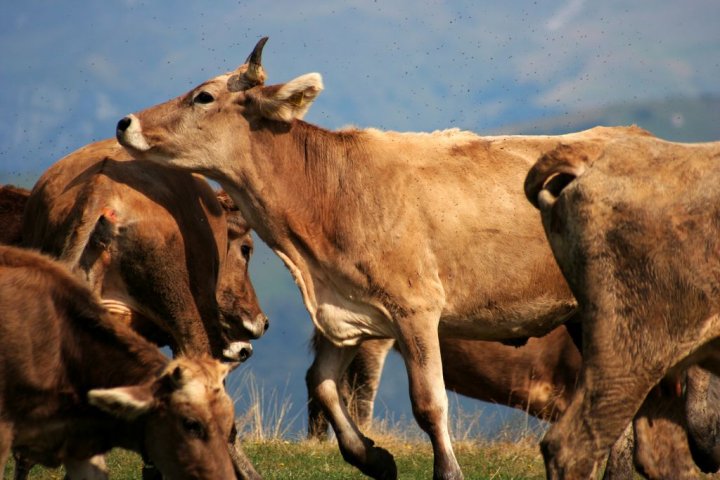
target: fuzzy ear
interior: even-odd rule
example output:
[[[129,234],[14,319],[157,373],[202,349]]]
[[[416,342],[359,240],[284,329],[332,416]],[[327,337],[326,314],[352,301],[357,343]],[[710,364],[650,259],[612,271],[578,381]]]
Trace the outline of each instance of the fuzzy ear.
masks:
[[[285,122],[290,122],[294,119],[301,119],[305,114],[314,100],[323,89],[322,76],[318,73],[309,73],[296,78],[285,84],[268,86],[252,92],[251,97],[256,103],[264,117]]]
[[[132,420],[147,412],[152,408],[154,401],[152,393],[148,386],[131,386],[129,387],[121,387],[106,389],[96,389],[88,391],[88,400],[90,404],[114,416],[128,420]]]

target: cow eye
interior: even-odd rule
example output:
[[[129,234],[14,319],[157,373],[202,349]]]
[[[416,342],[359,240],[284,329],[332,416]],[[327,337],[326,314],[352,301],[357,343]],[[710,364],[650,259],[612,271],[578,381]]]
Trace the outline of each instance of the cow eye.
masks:
[[[206,91],[202,91],[196,95],[193,100],[194,103],[201,104],[207,104],[212,102],[216,99],[214,99],[213,95]]]
[[[200,439],[206,439],[206,432],[203,424],[199,421],[194,419],[188,418],[182,418],[182,428],[191,436]]]
[[[241,252],[244,258],[248,261],[252,252],[252,247],[248,245],[242,245],[241,248]]]

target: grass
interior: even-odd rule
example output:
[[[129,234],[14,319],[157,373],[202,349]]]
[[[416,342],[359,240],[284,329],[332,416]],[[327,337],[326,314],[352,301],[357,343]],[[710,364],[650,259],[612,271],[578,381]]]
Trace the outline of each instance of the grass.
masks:
[[[361,473],[344,462],[334,441],[323,442],[313,441],[285,441],[277,439],[245,442],[244,447],[258,472],[267,480],[340,480],[367,479]],[[537,448],[534,444],[520,442],[516,443],[494,442],[490,443],[458,442],[455,446],[455,451],[467,479],[544,479],[544,467]],[[432,450],[427,442],[407,442],[388,437],[377,438],[378,444],[390,450],[395,457],[400,479],[429,478],[432,474]],[[139,456],[133,453],[116,449],[107,458],[112,480],[140,479],[141,463]],[[54,470],[35,467],[31,473],[30,479],[47,480],[62,480],[64,474],[61,469]],[[12,464],[5,471],[5,479],[12,479]]]

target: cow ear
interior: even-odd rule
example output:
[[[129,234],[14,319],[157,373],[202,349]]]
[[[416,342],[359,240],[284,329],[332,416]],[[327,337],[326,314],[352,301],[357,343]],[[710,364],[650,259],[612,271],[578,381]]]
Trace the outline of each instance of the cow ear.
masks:
[[[132,420],[149,411],[155,402],[150,388],[146,386],[131,386],[129,387],[121,387],[106,389],[96,389],[88,391],[88,400],[90,404],[114,416],[128,420]]]
[[[249,94],[250,98],[257,104],[262,115],[267,118],[286,122],[290,122],[294,119],[302,119],[314,100],[324,88],[321,75],[317,73],[308,73],[281,85],[274,85],[253,90]]]

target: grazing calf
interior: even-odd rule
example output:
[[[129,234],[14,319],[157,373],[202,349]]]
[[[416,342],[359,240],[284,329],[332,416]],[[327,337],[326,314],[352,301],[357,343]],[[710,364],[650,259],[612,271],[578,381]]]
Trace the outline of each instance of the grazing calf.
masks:
[[[66,465],[70,479],[78,478],[75,468],[94,455],[119,447],[136,451],[154,463],[166,479],[231,479],[235,474],[226,445],[233,432],[233,406],[222,385],[229,367],[207,357],[183,357],[170,361],[155,347],[127,326],[112,319],[95,295],[80,281],[55,262],[35,252],[7,246],[0,246],[0,471],[3,471],[11,448],[15,449],[25,457],[48,466]]]
[[[433,444],[435,479],[459,479],[463,476],[454,454],[447,426],[447,397],[443,386],[439,336],[496,340],[543,335],[567,320],[577,306],[554,262],[535,213],[522,196],[522,181],[535,158],[564,142],[581,151],[595,152],[610,140],[639,134],[632,128],[598,129],[561,136],[522,136],[484,137],[456,130],[431,133],[382,132],[374,129],[331,132],[300,120],[323,88],[320,74],[306,74],[282,85],[264,86],[260,78],[253,87],[237,87],[242,69],[209,80],[176,99],[120,119],[116,138],[135,158],[202,173],[218,181],[233,199],[253,229],[283,259],[297,281],[313,323],[328,340],[324,365],[318,365],[317,394],[335,430],[344,458],[375,478],[394,478],[397,474],[392,456],[361,434],[339,402],[337,383],[363,339],[396,338],[407,368],[414,416]]]
[[[686,144],[666,142],[645,134],[615,139],[594,152],[581,152],[563,143],[543,154],[527,175],[525,186],[527,198],[539,208],[546,235],[561,269],[579,304],[583,338],[584,361],[577,390],[565,414],[547,433],[541,445],[549,478],[588,478],[652,389],[664,376],[676,374],[694,363],[720,374],[720,298],[720,241],[718,235],[720,212],[720,143]],[[717,397],[709,383],[692,385],[693,393],[705,398]],[[714,445],[717,436],[708,437]],[[700,441],[694,448],[705,448]]]

